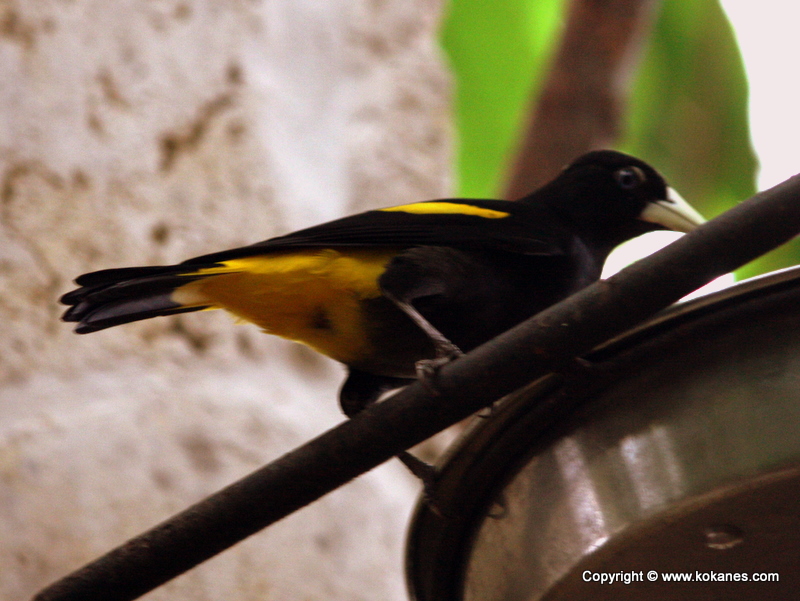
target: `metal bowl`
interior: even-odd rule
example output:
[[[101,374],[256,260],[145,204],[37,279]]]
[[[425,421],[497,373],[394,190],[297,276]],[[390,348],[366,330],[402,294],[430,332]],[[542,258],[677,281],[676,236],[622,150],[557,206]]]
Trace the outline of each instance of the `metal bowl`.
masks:
[[[644,325],[595,350],[566,375],[550,375],[500,402],[488,419],[479,419],[444,461],[432,504],[420,501],[412,522],[407,547],[407,576],[412,597],[417,601],[494,601],[672,599],[797,599],[800,591],[800,269],[792,269],[742,283],[725,291],[675,306]]]

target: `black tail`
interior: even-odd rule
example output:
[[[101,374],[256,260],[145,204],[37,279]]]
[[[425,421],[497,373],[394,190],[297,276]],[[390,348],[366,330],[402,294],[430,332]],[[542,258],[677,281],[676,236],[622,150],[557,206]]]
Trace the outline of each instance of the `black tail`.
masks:
[[[62,296],[59,302],[70,306],[61,318],[65,321],[78,323],[75,332],[82,334],[98,331],[109,327],[157,316],[196,311],[209,307],[193,305],[186,306],[171,300],[172,292],[177,288],[205,276],[183,275],[198,271],[198,266],[175,265],[175,266],[125,268],[104,270],[85,274],[74,280],[80,287]]]

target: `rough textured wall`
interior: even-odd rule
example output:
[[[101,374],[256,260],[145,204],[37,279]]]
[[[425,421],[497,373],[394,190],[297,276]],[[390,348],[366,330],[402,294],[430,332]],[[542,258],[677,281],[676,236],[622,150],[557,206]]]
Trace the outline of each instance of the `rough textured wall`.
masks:
[[[434,41],[442,1],[356,0],[116,0],[0,0],[0,363],[0,598],[22,600],[44,585],[336,423],[340,419],[335,399],[342,369],[293,344],[272,339],[217,312],[164,318],[79,337],[60,321],[57,300],[79,273],[107,267],[180,261],[191,256],[259,240],[364,208],[436,197],[448,194],[448,81]],[[403,530],[417,487],[399,466],[390,463],[150,595],[149,599],[403,599],[401,556]]]

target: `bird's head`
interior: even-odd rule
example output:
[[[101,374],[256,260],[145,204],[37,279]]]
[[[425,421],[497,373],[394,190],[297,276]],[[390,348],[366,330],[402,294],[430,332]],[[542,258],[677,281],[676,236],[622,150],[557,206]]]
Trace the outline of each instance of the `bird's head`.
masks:
[[[552,182],[540,190],[547,203],[566,216],[587,240],[608,251],[625,241],[647,232],[661,229],[688,232],[705,222],[704,218],[675,192],[655,169],[643,161],[616,151],[602,150],[585,154],[572,163]]]

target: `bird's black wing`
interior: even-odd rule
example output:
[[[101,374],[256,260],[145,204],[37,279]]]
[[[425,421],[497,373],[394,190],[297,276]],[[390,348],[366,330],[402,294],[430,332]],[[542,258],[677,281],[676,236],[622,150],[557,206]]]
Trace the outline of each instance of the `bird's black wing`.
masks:
[[[208,264],[281,250],[327,247],[377,247],[450,246],[465,248],[492,248],[529,255],[559,255],[565,252],[558,228],[548,221],[550,216],[529,205],[512,201],[482,200],[459,200],[430,201],[366,212],[336,220],[247,246],[197,257],[189,260],[183,264]]]
[[[449,199],[418,203],[369,211],[318,225],[251,245],[196,257],[177,265],[107,269],[82,275],[74,281],[82,287],[63,296],[61,302],[78,306],[89,297],[105,300],[106,295],[131,295],[142,286],[150,293],[156,289],[164,298],[168,297],[177,282],[188,283],[187,266],[210,266],[229,260],[286,250],[310,248],[405,248],[417,246],[441,246],[468,249],[492,249],[528,255],[559,256],[565,253],[569,234],[559,227],[554,217],[538,207],[515,201]],[[64,319],[72,320],[80,316],[77,308]]]

